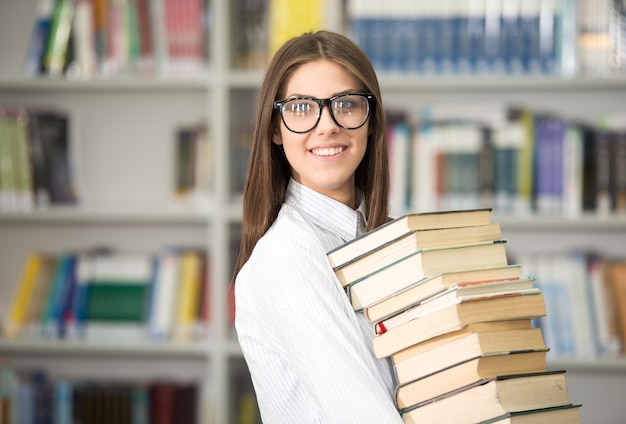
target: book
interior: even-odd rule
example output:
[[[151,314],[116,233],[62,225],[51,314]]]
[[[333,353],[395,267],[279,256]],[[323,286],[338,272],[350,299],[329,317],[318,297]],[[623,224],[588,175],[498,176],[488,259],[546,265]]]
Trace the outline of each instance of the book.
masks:
[[[16,286],[14,292],[4,323],[4,336],[8,338],[15,338],[21,335],[23,327],[28,324],[28,311],[33,303],[39,301],[40,297],[34,297],[38,290],[38,286],[44,285],[43,277],[49,278],[45,271],[47,258],[45,254],[38,252],[31,252],[26,258],[19,281]]]
[[[538,328],[519,329],[481,332],[473,332],[443,344],[424,342],[426,351],[414,352],[414,355],[402,361],[395,362],[394,368],[397,384],[402,385],[433,373],[479,357],[497,357],[507,353],[532,351],[536,349],[542,349],[546,347],[539,327]],[[512,366],[513,360],[505,364],[496,361],[496,365]],[[527,372],[531,370],[520,370],[516,372]],[[484,371],[479,366],[479,372]],[[502,375],[502,370],[497,372]],[[484,363],[489,363],[487,359]],[[432,346],[429,350],[428,346]],[[526,365],[526,361],[522,365]]]
[[[609,265],[607,272],[608,287],[609,285],[614,300],[616,320],[619,331],[622,344],[621,347],[622,353],[626,353],[626,261],[616,261]]]
[[[72,284],[75,266],[75,255],[66,251],[66,253],[61,254],[57,262],[51,284],[49,294],[43,306],[40,322],[42,335],[44,338],[57,337],[59,333],[65,299]]]
[[[45,206],[51,204],[76,204],[77,196],[74,179],[70,135],[70,119],[67,112],[59,110],[31,110],[29,116],[29,149],[33,166],[33,180],[37,206]]]
[[[420,318],[411,320],[406,323],[376,336],[373,340],[373,344],[375,356],[379,358],[386,357],[410,346],[440,335],[461,329],[471,323],[479,322],[537,318],[546,314],[546,309],[543,294],[539,293],[524,295],[496,295],[489,297],[477,297],[469,299],[461,299],[456,303]]]
[[[65,61],[75,8],[75,4],[74,0],[57,0],[54,6],[53,15],[50,27],[44,59],[44,70],[48,75],[57,77],[62,75],[65,67]]]
[[[409,198],[410,152],[411,129],[402,113],[397,115],[389,113],[387,121],[388,122],[387,131],[387,145],[390,174],[389,207],[390,214],[397,215],[407,213]]]
[[[23,328],[22,329],[21,336],[28,339],[35,338],[39,338],[41,334],[41,319],[46,301],[50,295],[52,284],[53,276],[57,266],[58,258],[56,254],[47,254],[42,257],[42,262],[40,267],[38,280],[34,287],[26,314]]]
[[[176,311],[175,323],[173,331],[173,338],[178,341],[187,341],[191,339],[197,323],[198,312],[198,298],[200,291],[201,285],[203,257],[201,251],[188,250],[180,252],[179,285],[178,296],[175,307]]]
[[[23,66],[23,75],[27,77],[37,77],[42,71],[44,56],[47,44],[47,40],[52,20],[54,4],[54,0],[39,0],[37,7],[36,15],[31,32],[25,60]]]
[[[199,75],[204,69],[205,54],[203,50],[204,46],[205,31],[203,18],[204,8],[204,2],[200,0],[162,0],[162,10],[163,14],[161,18],[165,27],[165,55],[167,59],[164,70],[166,74],[173,76],[190,76]]]
[[[173,249],[165,249],[157,255],[156,262],[155,271],[152,276],[149,311],[148,326],[149,335],[156,340],[164,340],[171,336],[175,322],[175,307],[177,299],[177,293],[179,280],[180,260],[178,252]]]
[[[148,399],[149,415],[153,424],[192,424],[198,422],[199,388],[195,382],[177,382],[164,380],[151,382],[148,387]]]
[[[445,394],[487,378],[500,377],[507,375],[540,372],[546,371],[546,355],[548,347],[520,351],[502,352],[496,354],[478,356],[466,361],[397,386],[395,393],[395,401],[398,409],[402,410]]]
[[[268,3],[268,12],[269,30],[267,35],[268,39],[268,57],[272,57],[281,45],[291,38],[306,32],[312,32],[323,29],[325,21],[325,0],[302,0],[297,3],[285,0],[270,0]]]
[[[520,330],[533,328],[533,322],[529,319],[519,319],[517,320],[495,321],[479,322],[471,323],[458,330],[446,333],[408,347],[391,355],[390,358],[393,365],[398,364],[414,356],[426,351],[461,338],[470,334],[475,333],[501,331]]]
[[[375,331],[379,334],[402,325],[410,320],[420,318],[435,312],[458,302],[472,301],[507,296],[511,296],[526,295],[540,293],[540,289],[533,286],[536,277],[530,275],[516,280],[512,280],[472,283],[460,283],[440,293],[421,302],[416,303],[407,309],[397,314],[380,321],[375,324]]]
[[[140,252],[108,252],[94,255],[91,266],[91,273],[88,277],[84,316],[85,322],[85,328],[84,337],[91,340],[101,340],[113,337],[120,339],[124,337],[140,337],[145,336],[146,332],[145,324],[149,287],[152,277],[152,254]]]
[[[334,268],[338,267],[388,243],[392,240],[416,230],[424,230],[442,228],[453,228],[478,225],[486,225],[491,223],[490,217],[491,209],[484,209],[417,213],[409,213],[396,218],[337,247],[327,253],[330,264]]]
[[[137,15],[139,38],[140,53],[138,61],[138,68],[141,73],[149,73],[154,72],[156,64],[155,59],[155,48],[152,34],[153,30],[153,22],[151,14],[151,0],[134,0]]]
[[[17,210],[15,175],[14,169],[15,165],[13,158],[13,150],[12,131],[13,121],[9,118],[7,108],[2,107],[0,110],[0,160],[2,165],[0,168],[0,210],[4,211]]]
[[[411,253],[421,249],[426,249],[446,247],[482,242],[501,240],[501,232],[499,223],[493,223],[485,225],[450,228],[418,230],[405,234],[370,252],[333,269],[335,274],[344,287],[345,286],[389,264],[398,260]]]
[[[423,249],[416,251],[399,260],[392,263],[349,284],[347,288],[351,303],[355,311],[359,311],[423,279],[445,271],[457,271],[475,268],[483,268],[507,265],[507,260],[504,240],[498,240],[443,248]]]
[[[77,254],[75,271],[76,291],[71,307],[73,316],[73,322],[69,323],[68,328],[68,338],[75,339],[80,339],[85,337],[85,333],[88,295],[89,291],[89,286],[96,260],[96,252],[87,251]]]
[[[199,292],[196,300],[197,302],[197,311],[198,309],[195,333],[196,337],[200,339],[206,337],[212,322],[212,309],[210,293],[212,292],[212,274],[210,257],[205,253],[202,258],[201,266],[200,285]]]
[[[569,405],[567,385],[565,379],[564,370],[503,376],[479,380],[473,384],[415,406],[402,412],[402,417],[405,423],[425,423],[480,422],[502,416],[508,413],[543,408]]]
[[[502,266],[487,268],[479,268],[449,272],[443,272],[410,285],[404,289],[385,298],[369,306],[364,309],[364,314],[370,322],[376,322],[407,308],[417,302],[421,301],[454,285],[460,283],[498,281],[517,279],[521,277],[521,268],[520,264]]]
[[[22,107],[17,107],[10,111],[10,116],[13,122],[12,141],[13,158],[14,162],[15,192],[16,209],[19,211],[29,211],[33,209],[34,204],[32,170],[29,154],[28,139],[28,111]]]
[[[576,424],[580,423],[580,404],[569,404],[559,406],[507,413],[505,415],[481,422],[480,424],[552,424],[557,423],[572,424]]]
[[[72,63],[68,63],[68,68],[67,73],[69,77],[86,79],[93,78],[96,74],[97,61],[95,45],[95,23],[94,6],[92,0],[77,0],[76,3],[71,32],[71,38],[73,38],[74,59]]]

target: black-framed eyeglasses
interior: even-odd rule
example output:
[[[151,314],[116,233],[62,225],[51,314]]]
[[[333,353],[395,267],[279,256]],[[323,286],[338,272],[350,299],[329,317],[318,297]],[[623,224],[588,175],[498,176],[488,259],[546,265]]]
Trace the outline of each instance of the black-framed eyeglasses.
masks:
[[[375,99],[374,94],[360,93],[349,93],[337,95],[326,99],[319,99],[311,97],[296,97],[273,102],[273,108],[280,111],[281,118],[286,128],[295,133],[306,133],[316,127],[319,122],[323,107],[327,106],[334,122],[342,128],[350,130],[361,128],[369,118],[372,103]]]

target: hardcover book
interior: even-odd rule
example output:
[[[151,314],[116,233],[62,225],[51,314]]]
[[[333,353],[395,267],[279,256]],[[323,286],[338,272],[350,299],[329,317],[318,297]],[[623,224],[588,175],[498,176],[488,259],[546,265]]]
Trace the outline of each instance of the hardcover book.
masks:
[[[412,231],[445,228],[453,228],[478,225],[486,225],[491,223],[490,218],[491,209],[487,209],[418,213],[409,213],[396,218],[379,227],[360,236],[328,252],[328,258],[333,268],[338,267],[388,243],[393,240]]]
[[[474,383],[412,407],[403,411],[402,416],[405,423],[430,423],[477,422],[486,421],[510,413],[536,409],[569,405],[569,398],[564,371],[551,371],[545,372],[504,376],[478,380]]]
[[[399,260],[388,265],[349,284],[347,288],[354,311],[359,311],[423,279],[445,271],[457,271],[475,268],[482,268],[508,265],[505,248],[505,241],[490,241],[480,243],[432,249],[423,249],[412,253]]]

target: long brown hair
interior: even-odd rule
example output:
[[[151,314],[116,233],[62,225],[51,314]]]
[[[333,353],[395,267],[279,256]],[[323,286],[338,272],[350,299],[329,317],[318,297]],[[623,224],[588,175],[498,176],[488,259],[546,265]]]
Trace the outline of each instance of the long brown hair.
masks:
[[[279,130],[279,117],[273,110],[273,102],[281,98],[292,75],[303,64],[322,59],[331,61],[340,65],[362,85],[361,90],[376,95],[376,101],[369,119],[368,145],[364,158],[355,172],[355,185],[364,195],[367,230],[375,228],[387,221],[389,180],[386,144],[386,124],[377,77],[369,60],[359,47],[343,35],[326,31],[306,33],[287,41],[275,54],[268,68],[260,91],[250,156],[243,196],[243,230],[239,253],[233,275],[233,280],[250,256],[255,245],[275,220],[285,197],[285,193],[291,174],[291,169],[281,147],[272,142],[272,135]]]

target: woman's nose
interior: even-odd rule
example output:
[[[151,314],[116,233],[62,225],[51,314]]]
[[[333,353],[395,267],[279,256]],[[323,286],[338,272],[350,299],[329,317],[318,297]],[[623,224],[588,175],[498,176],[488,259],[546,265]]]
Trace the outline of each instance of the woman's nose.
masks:
[[[321,114],[320,119],[316,128],[316,132],[321,135],[326,134],[338,132],[340,128],[335,121],[332,116],[330,110],[330,106],[326,106],[321,109]]]

